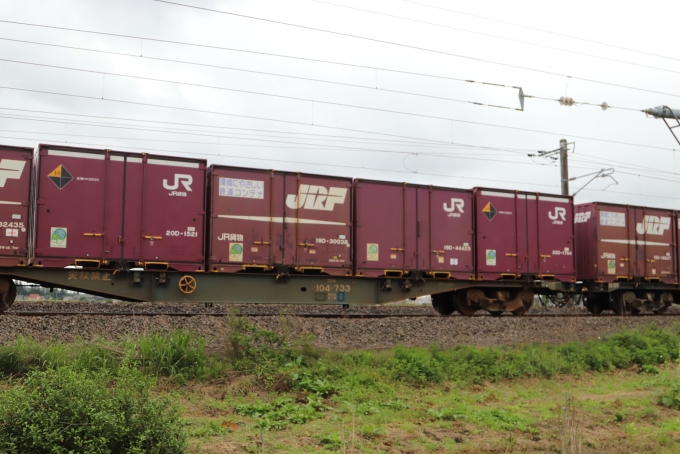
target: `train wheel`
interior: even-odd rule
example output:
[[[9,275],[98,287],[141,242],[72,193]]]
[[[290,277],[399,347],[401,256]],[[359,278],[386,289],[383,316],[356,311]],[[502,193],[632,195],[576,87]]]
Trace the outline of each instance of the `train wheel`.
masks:
[[[602,295],[594,294],[586,297],[585,304],[586,309],[591,313],[595,315],[599,315],[608,305],[608,295]]]
[[[477,311],[481,309],[479,305],[474,302],[485,299],[485,296],[482,290],[476,289],[472,289],[467,291],[460,291],[456,292],[455,303],[457,308],[463,315],[470,316],[474,315]]]
[[[633,311],[632,305],[637,299],[637,298],[634,292],[626,291],[628,292],[618,292],[613,296],[611,307],[614,312],[619,315],[627,315],[632,314],[634,315],[640,312],[639,310]]]
[[[519,293],[518,298],[521,300],[523,305],[519,308],[512,311],[513,314],[520,316],[524,315],[530,310],[533,305],[534,299],[534,292],[524,290]]]
[[[13,304],[15,300],[17,291],[16,286],[12,279],[4,277],[0,277],[0,312],[3,312],[9,309]]]
[[[660,294],[657,301],[664,305],[658,308],[652,311],[657,314],[662,314],[666,312],[669,307],[673,304],[673,294],[666,292]]]
[[[455,292],[447,292],[445,293],[435,294],[431,296],[432,300],[432,307],[438,314],[447,316],[451,314],[456,311],[455,298]]]

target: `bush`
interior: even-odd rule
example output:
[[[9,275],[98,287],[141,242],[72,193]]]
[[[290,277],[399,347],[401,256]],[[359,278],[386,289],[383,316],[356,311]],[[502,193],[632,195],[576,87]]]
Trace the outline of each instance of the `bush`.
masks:
[[[186,434],[179,417],[179,408],[167,398],[152,398],[150,392],[154,385],[153,379],[123,363],[115,376],[104,370],[96,373],[72,367],[62,367],[29,373],[23,382],[0,394],[0,452],[11,454],[52,453],[58,454],[76,452],[93,453],[158,453],[171,454],[187,452]]]
[[[118,343],[111,342],[64,344],[57,342],[39,342],[29,338],[20,338],[10,345],[0,347],[0,376],[22,375],[30,371],[52,369],[67,365],[72,365],[81,369],[93,371],[105,370],[115,373],[127,357],[133,359],[139,368],[152,375],[170,377],[177,382],[183,383],[190,379],[207,379],[217,376],[223,367],[222,363],[214,357],[209,357],[206,351],[206,340],[189,332],[179,331],[170,334],[150,334],[136,339],[130,338]]]
[[[666,407],[678,410],[680,410],[680,378],[676,378],[667,385],[665,390],[661,392],[658,398],[658,403]]]

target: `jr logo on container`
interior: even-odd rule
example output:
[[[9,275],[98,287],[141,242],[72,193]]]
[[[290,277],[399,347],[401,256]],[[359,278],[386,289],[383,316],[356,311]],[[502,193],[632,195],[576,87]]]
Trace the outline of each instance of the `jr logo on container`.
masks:
[[[559,225],[563,225],[566,220],[566,209],[563,207],[555,207],[554,212],[548,212],[548,215],[549,219],[553,221],[553,224]]]
[[[168,179],[163,179],[163,187],[168,190],[173,191],[168,194],[171,196],[187,197],[187,193],[182,191],[177,191],[180,185],[180,183],[187,192],[192,192],[191,185],[193,183],[193,179],[191,175],[181,174],[175,174],[173,184],[168,184]]]
[[[457,198],[451,198],[450,205],[451,206],[447,206],[447,203],[444,203],[443,206],[444,211],[448,213],[448,217],[461,217],[461,214],[464,213],[464,200]]]
[[[636,229],[637,233],[641,235],[645,234],[656,235],[663,235],[665,231],[670,229],[671,220],[670,217],[661,217],[655,216],[645,215],[642,222],[636,224]]]
[[[322,186],[301,184],[297,195],[289,194],[286,199],[286,207],[293,209],[303,209],[329,211],[333,211],[335,205],[339,205],[344,204],[348,190],[345,188],[331,187],[328,189]]]

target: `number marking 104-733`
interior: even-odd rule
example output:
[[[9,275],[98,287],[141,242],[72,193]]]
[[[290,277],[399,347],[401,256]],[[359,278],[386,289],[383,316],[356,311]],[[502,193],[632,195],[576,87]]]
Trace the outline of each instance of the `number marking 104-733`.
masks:
[[[349,285],[335,284],[331,285],[327,285],[319,284],[320,285],[316,285],[316,291],[319,292],[350,292],[351,290],[351,286]]]

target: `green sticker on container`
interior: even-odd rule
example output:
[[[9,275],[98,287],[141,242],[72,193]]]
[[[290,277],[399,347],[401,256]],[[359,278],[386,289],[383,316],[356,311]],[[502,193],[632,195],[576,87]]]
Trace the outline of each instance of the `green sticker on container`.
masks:
[[[486,265],[489,266],[496,266],[496,256],[497,258],[496,250],[486,250]]]
[[[368,243],[367,246],[367,261],[378,261],[379,259],[379,245],[374,243]]]
[[[67,228],[57,227],[51,227],[50,244],[50,248],[67,248]]]
[[[608,274],[613,275],[617,274],[616,273],[616,261],[614,260],[608,260],[607,263],[607,270]]]
[[[243,243],[229,243],[229,260],[236,262],[243,262]]]

